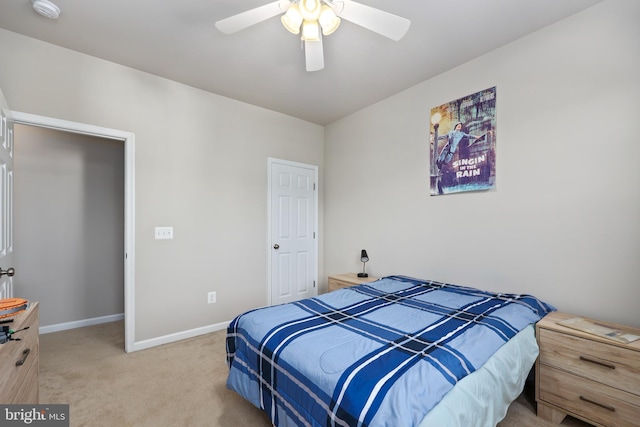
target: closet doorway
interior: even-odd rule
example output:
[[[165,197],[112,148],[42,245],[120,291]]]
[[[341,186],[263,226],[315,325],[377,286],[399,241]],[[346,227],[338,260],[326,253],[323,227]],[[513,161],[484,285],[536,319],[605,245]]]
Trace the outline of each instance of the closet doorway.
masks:
[[[40,301],[40,321],[44,333],[124,319],[125,329],[125,351],[134,351],[133,265],[133,134],[38,116],[13,112],[15,142],[14,235],[17,242],[15,256],[16,270],[15,293]]]

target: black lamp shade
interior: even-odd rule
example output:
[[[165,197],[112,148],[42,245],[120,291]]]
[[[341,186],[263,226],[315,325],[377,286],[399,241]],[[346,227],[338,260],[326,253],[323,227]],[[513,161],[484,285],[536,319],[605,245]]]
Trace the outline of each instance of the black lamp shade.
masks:
[[[358,273],[357,276],[360,277],[368,277],[368,275],[365,271],[365,266],[369,259],[368,255],[365,249],[364,248],[361,252],[361,261],[363,264],[363,269],[362,273]]]

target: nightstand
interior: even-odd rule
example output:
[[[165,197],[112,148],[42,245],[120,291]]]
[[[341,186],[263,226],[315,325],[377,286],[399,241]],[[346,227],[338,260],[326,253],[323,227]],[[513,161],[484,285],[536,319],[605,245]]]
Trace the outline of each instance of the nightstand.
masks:
[[[373,276],[365,277],[358,277],[356,273],[346,273],[344,274],[329,276],[328,281],[328,286],[329,292],[351,286],[372,282],[379,279]]]
[[[568,414],[596,426],[637,426],[640,419],[640,340],[625,344],[560,325],[556,322],[579,316],[556,312],[552,312],[537,323],[536,330],[537,339],[540,349],[540,354],[536,363],[536,396],[538,416],[554,423],[560,423]],[[640,329],[589,319],[593,322],[640,336]]]

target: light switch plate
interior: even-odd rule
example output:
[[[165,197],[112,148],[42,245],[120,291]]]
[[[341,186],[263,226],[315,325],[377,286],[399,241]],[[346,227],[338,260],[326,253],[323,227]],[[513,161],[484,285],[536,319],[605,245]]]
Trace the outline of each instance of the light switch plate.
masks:
[[[155,227],[155,239],[173,239],[173,227]]]

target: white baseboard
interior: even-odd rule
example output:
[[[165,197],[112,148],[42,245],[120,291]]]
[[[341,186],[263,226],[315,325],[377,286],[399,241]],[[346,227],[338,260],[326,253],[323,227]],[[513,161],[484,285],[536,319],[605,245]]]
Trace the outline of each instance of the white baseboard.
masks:
[[[221,330],[226,329],[230,323],[230,321],[220,323],[184,331],[146,340],[135,342],[132,349],[128,350],[130,352],[147,349],[153,347],[178,341]],[[88,326],[117,321],[124,319],[124,313],[82,320],[39,327],[39,334],[45,334]]]
[[[131,352],[141,350],[190,338],[221,330],[227,328],[231,321],[220,323],[184,331],[159,337],[141,341],[134,342],[134,348],[128,351]]]
[[[119,313],[121,314],[117,314],[99,317],[57,324],[44,326],[39,326],[39,334],[44,334],[78,328],[88,326],[117,321],[124,319],[124,313]]]

